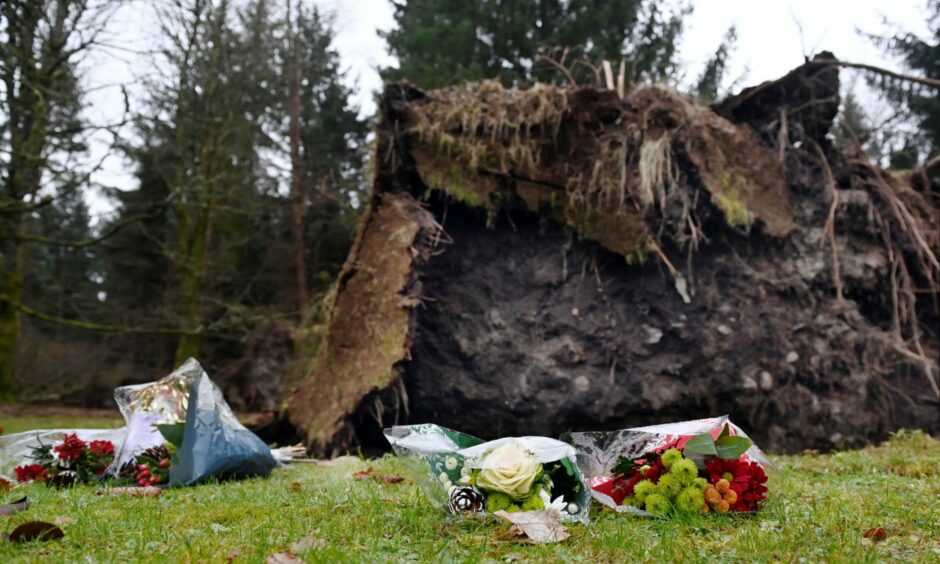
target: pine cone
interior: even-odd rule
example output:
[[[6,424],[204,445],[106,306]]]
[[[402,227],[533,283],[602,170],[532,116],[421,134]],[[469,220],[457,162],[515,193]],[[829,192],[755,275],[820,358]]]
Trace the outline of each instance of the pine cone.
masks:
[[[158,461],[171,458],[171,454],[166,446],[161,445],[145,449],[141,454],[141,456],[145,456],[153,459]]]
[[[471,512],[482,512],[484,505],[484,496],[470,487],[457,487],[452,491],[449,501],[449,507],[452,513]]]

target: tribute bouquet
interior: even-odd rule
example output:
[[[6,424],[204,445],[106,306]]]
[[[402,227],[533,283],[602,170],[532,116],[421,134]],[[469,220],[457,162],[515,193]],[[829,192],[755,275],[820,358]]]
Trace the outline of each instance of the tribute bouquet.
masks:
[[[99,479],[115,482],[133,481],[142,486],[191,484],[210,478],[224,479],[268,475],[277,463],[276,454],[283,460],[286,453],[273,451],[258,437],[239,422],[217,387],[195,359],[189,359],[174,372],[155,382],[120,387],[115,390],[115,400],[126,422],[125,428],[104,430],[41,430],[0,437],[0,475],[13,471],[18,481],[40,481],[59,486],[90,482]]]
[[[502,511],[509,513],[549,510],[557,512],[560,520],[587,522],[590,494],[576,463],[576,452],[570,445],[545,437],[504,438],[488,442],[435,425],[426,424],[388,428],[385,433],[395,452],[405,463],[413,480],[422,488],[431,500],[455,513],[492,514]]]
[[[572,433],[562,437],[578,449],[580,470],[587,476],[592,496],[601,503],[618,511],[657,516],[699,513],[756,512],[767,497],[766,474],[770,461],[741,430],[725,417],[629,429],[607,433],[598,432]]]

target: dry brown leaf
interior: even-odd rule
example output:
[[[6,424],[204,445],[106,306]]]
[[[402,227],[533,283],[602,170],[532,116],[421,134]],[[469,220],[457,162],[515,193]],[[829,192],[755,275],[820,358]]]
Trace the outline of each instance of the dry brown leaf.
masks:
[[[377,473],[372,467],[366,468],[368,469],[358,471],[353,473],[353,478],[358,481],[368,479],[372,479],[379,482],[390,484],[395,484],[404,482],[405,478],[397,474],[385,474]]]
[[[268,556],[265,560],[266,564],[295,564],[304,563],[305,561],[301,559],[294,554],[289,552],[282,552],[280,553],[275,553]]]
[[[24,511],[29,508],[29,502],[26,496],[20,499],[6,504],[0,505],[0,515],[7,516],[19,512]]]
[[[0,478],[0,491],[8,492],[12,490],[13,486],[9,481],[3,478]]]
[[[123,487],[103,488],[96,491],[97,495],[115,495],[137,497],[157,497],[161,495],[163,491],[162,488],[154,486],[147,486],[143,487]]]
[[[231,563],[235,561],[240,555],[240,551],[237,549],[232,549],[229,553],[226,558],[226,562]]]
[[[546,510],[511,513],[504,511],[497,511],[494,515],[510,522],[512,526],[509,530],[510,534],[521,536],[533,543],[548,543],[559,542],[566,539],[571,535],[560,521],[560,512],[551,509]]]
[[[300,492],[302,488],[301,484],[298,482],[293,482],[291,485],[291,490],[295,492]]]
[[[888,536],[886,530],[882,527],[878,527],[869,529],[863,533],[863,537],[869,539],[874,542],[878,542],[886,540],[887,536]]]
[[[304,552],[313,548],[321,549],[326,546],[326,541],[323,539],[319,539],[311,536],[307,536],[293,543],[290,547],[291,552],[296,553]]]
[[[22,524],[14,529],[10,534],[9,541],[16,543],[27,542],[35,540],[46,541],[60,539],[64,537],[64,532],[58,527],[50,523],[38,521],[31,521]]]

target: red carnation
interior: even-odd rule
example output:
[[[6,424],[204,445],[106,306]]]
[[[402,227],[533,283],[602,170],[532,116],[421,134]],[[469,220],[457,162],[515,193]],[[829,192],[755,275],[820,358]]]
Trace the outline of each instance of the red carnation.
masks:
[[[624,499],[634,495],[634,487],[642,480],[647,479],[656,484],[664,467],[658,456],[645,472],[640,472],[639,467],[633,474],[622,474],[615,477],[614,482],[609,495],[614,499],[617,504],[622,504]]]
[[[64,436],[61,444],[55,446],[53,449],[62,461],[74,461],[80,458],[86,446],[85,442],[78,438],[76,434],[70,434]]]
[[[711,482],[715,483],[722,478],[728,480],[732,489],[739,495],[735,504],[731,507],[731,511],[757,511],[760,502],[766,499],[767,489],[764,485],[768,479],[762,466],[755,462],[743,459],[727,460],[715,457],[708,459],[705,463]]]
[[[113,442],[96,440],[90,442],[88,446],[90,452],[95,455],[103,455],[114,456],[114,447]]]
[[[17,481],[22,482],[37,481],[42,482],[46,480],[48,476],[46,469],[39,464],[20,465],[14,469]]]

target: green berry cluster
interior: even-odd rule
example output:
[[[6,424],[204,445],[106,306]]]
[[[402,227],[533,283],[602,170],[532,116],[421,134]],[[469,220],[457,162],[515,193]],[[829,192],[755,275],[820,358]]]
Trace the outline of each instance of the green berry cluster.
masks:
[[[662,454],[661,461],[666,470],[655,483],[649,479],[638,482],[634,488],[634,495],[624,500],[624,504],[643,509],[653,515],[664,516],[674,512],[689,513],[699,513],[705,503],[703,492],[708,484],[706,480],[698,476],[698,469],[693,460],[685,458],[678,449],[672,448]]]
[[[524,499],[518,502],[514,502],[512,498],[506,494],[501,492],[491,492],[487,494],[485,505],[486,512],[491,513],[502,510],[511,513],[541,510],[545,508],[544,502],[539,494],[544,486],[540,484],[533,487],[530,495]]]

